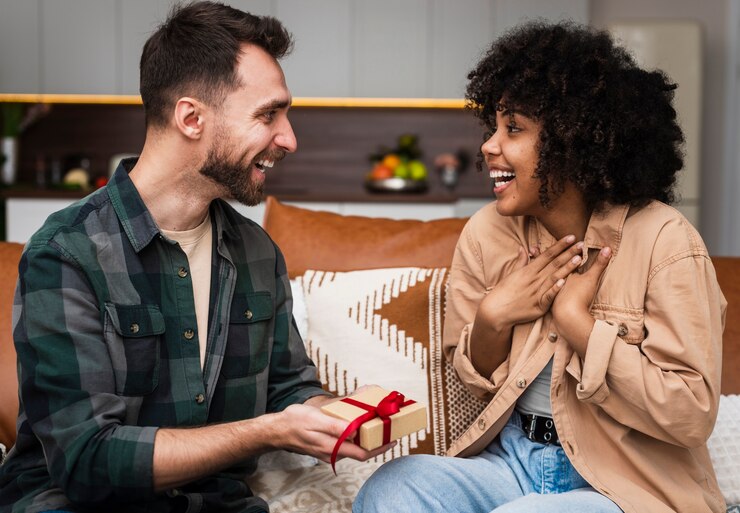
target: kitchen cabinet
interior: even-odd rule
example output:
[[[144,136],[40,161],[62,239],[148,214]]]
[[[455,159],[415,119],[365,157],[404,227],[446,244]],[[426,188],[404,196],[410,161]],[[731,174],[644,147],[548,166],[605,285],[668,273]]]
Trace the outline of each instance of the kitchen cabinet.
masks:
[[[296,42],[294,53],[283,61],[289,87],[295,97],[402,97],[463,98],[467,74],[496,36],[512,24],[527,18],[541,17],[555,19],[566,17],[588,22],[588,0],[459,0],[452,2],[445,0],[376,0],[372,2],[353,0],[226,0],[229,5],[258,14],[277,16],[294,35]],[[143,44],[156,26],[164,20],[175,0],[0,0],[0,48],[13,50],[0,52],[0,93],[18,93],[138,95],[138,64]]]
[[[430,3],[431,13],[428,64],[426,71],[427,97],[464,97],[468,74],[487,50],[496,35],[495,2],[488,0],[464,0],[453,2],[446,0],[435,0]]]
[[[120,27],[120,44],[117,50],[117,56],[120,60],[120,79],[116,89],[116,94],[133,95],[139,95],[139,62],[144,44],[150,35],[165,18],[175,0],[126,0],[119,3],[118,20]]]
[[[426,83],[427,41],[430,36],[427,21],[426,0],[408,0],[401,2],[394,0],[376,0],[372,2],[355,2],[353,20],[356,35],[354,53],[354,87],[356,96],[403,97],[426,97]]]
[[[117,2],[113,0],[66,0],[62,2],[46,0],[40,3],[41,79],[41,90],[63,94],[108,94],[120,92],[117,87],[120,69],[117,65],[116,49],[119,24],[117,18]]]
[[[311,97],[352,97],[353,69],[352,39],[353,35],[352,12],[352,2],[345,0],[313,0],[309,2],[302,0],[277,0],[275,16],[283,22],[293,34],[296,42],[292,53],[281,62],[286,76],[286,81],[294,96]],[[323,27],[333,27],[325,31]]]
[[[0,57],[0,92],[27,93],[41,93],[40,70],[39,64],[40,58],[39,5],[37,1],[0,0]]]
[[[489,199],[482,198],[478,199],[460,199],[455,202],[437,203],[413,203],[385,202],[380,203],[287,201],[284,203],[309,209],[326,211],[346,215],[361,215],[371,217],[383,217],[395,219],[413,219],[428,220],[449,217],[467,217],[487,203]],[[71,204],[78,199],[26,198],[7,197],[5,201],[6,215],[6,240],[14,242],[26,242],[33,233],[40,228],[49,215]],[[241,214],[261,224],[265,209],[264,203],[253,207],[249,207],[236,203],[231,203]]]

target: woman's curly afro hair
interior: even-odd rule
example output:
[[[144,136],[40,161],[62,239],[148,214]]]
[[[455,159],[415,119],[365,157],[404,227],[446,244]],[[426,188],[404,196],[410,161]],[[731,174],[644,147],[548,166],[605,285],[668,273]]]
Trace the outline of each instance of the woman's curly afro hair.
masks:
[[[550,206],[550,199],[562,192],[566,182],[571,181],[583,195],[588,208],[598,210],[608,203],[641,206],[654,199],[670,204],[674,199],[672,191],[677,173],[683,166],[682,149],[683,137],[672,102],[675,85],[660,71],[644,71],[625,50],[615,45],[608,33],[569,23],[550,24],[535,22],[516,27],[495,42],[468,77],[467,99],[470,106],[489,129],[494,130],[497,104],[502,101],[509,108],[541,122],[539,158],[535,176],[541,180],[540,199],[544,206]]]

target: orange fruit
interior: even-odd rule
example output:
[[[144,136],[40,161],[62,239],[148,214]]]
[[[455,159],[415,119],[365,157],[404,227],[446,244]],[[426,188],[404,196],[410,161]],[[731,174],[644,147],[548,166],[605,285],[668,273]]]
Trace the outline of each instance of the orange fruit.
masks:
[[[393,177],[394,174],[392,169],[382,164],[377,164],[372,170],[369,177],[373,180],[380,180],[389,178]]]
[[[386,155],[382,160],[381,164],[390,169],[393,170],[400,164],[401,164],[401,160],[399,156],[391,153]]]

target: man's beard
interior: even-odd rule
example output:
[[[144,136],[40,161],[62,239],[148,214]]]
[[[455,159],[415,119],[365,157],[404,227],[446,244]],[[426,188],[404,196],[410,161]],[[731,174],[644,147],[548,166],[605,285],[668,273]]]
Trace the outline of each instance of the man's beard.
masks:
[[[229,155],[218,148],[211,148],[203,165],[200,170],[201,174],[209,178],[216,183],[223,186],[228,192],[231,198],[247,206],[254,206],[259,204],[264,197],[263,182],[252,180],[253,164],[254,160],[249,162],[245,165],[240,162],[232,162]]]

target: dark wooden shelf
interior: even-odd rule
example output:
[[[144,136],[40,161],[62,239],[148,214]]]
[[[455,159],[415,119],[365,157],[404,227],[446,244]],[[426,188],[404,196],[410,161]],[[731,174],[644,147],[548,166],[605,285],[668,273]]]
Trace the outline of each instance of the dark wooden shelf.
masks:
[[[267,186],[266,194],[272,195],[283,201],[306,202],[345,202],[368,203],[453,203],[462,199],[485,199],[491,197],[484,194],[477,196],[467,194],[462,196],[453,191],[433,191],[422,193],[372,193],[360,188],[356,191],[319,191],[288,189],[271,189]],[[93,191],[54,189],[43,189],[20,185],[0,189],[0,198],[31,199],[79,199]]]

